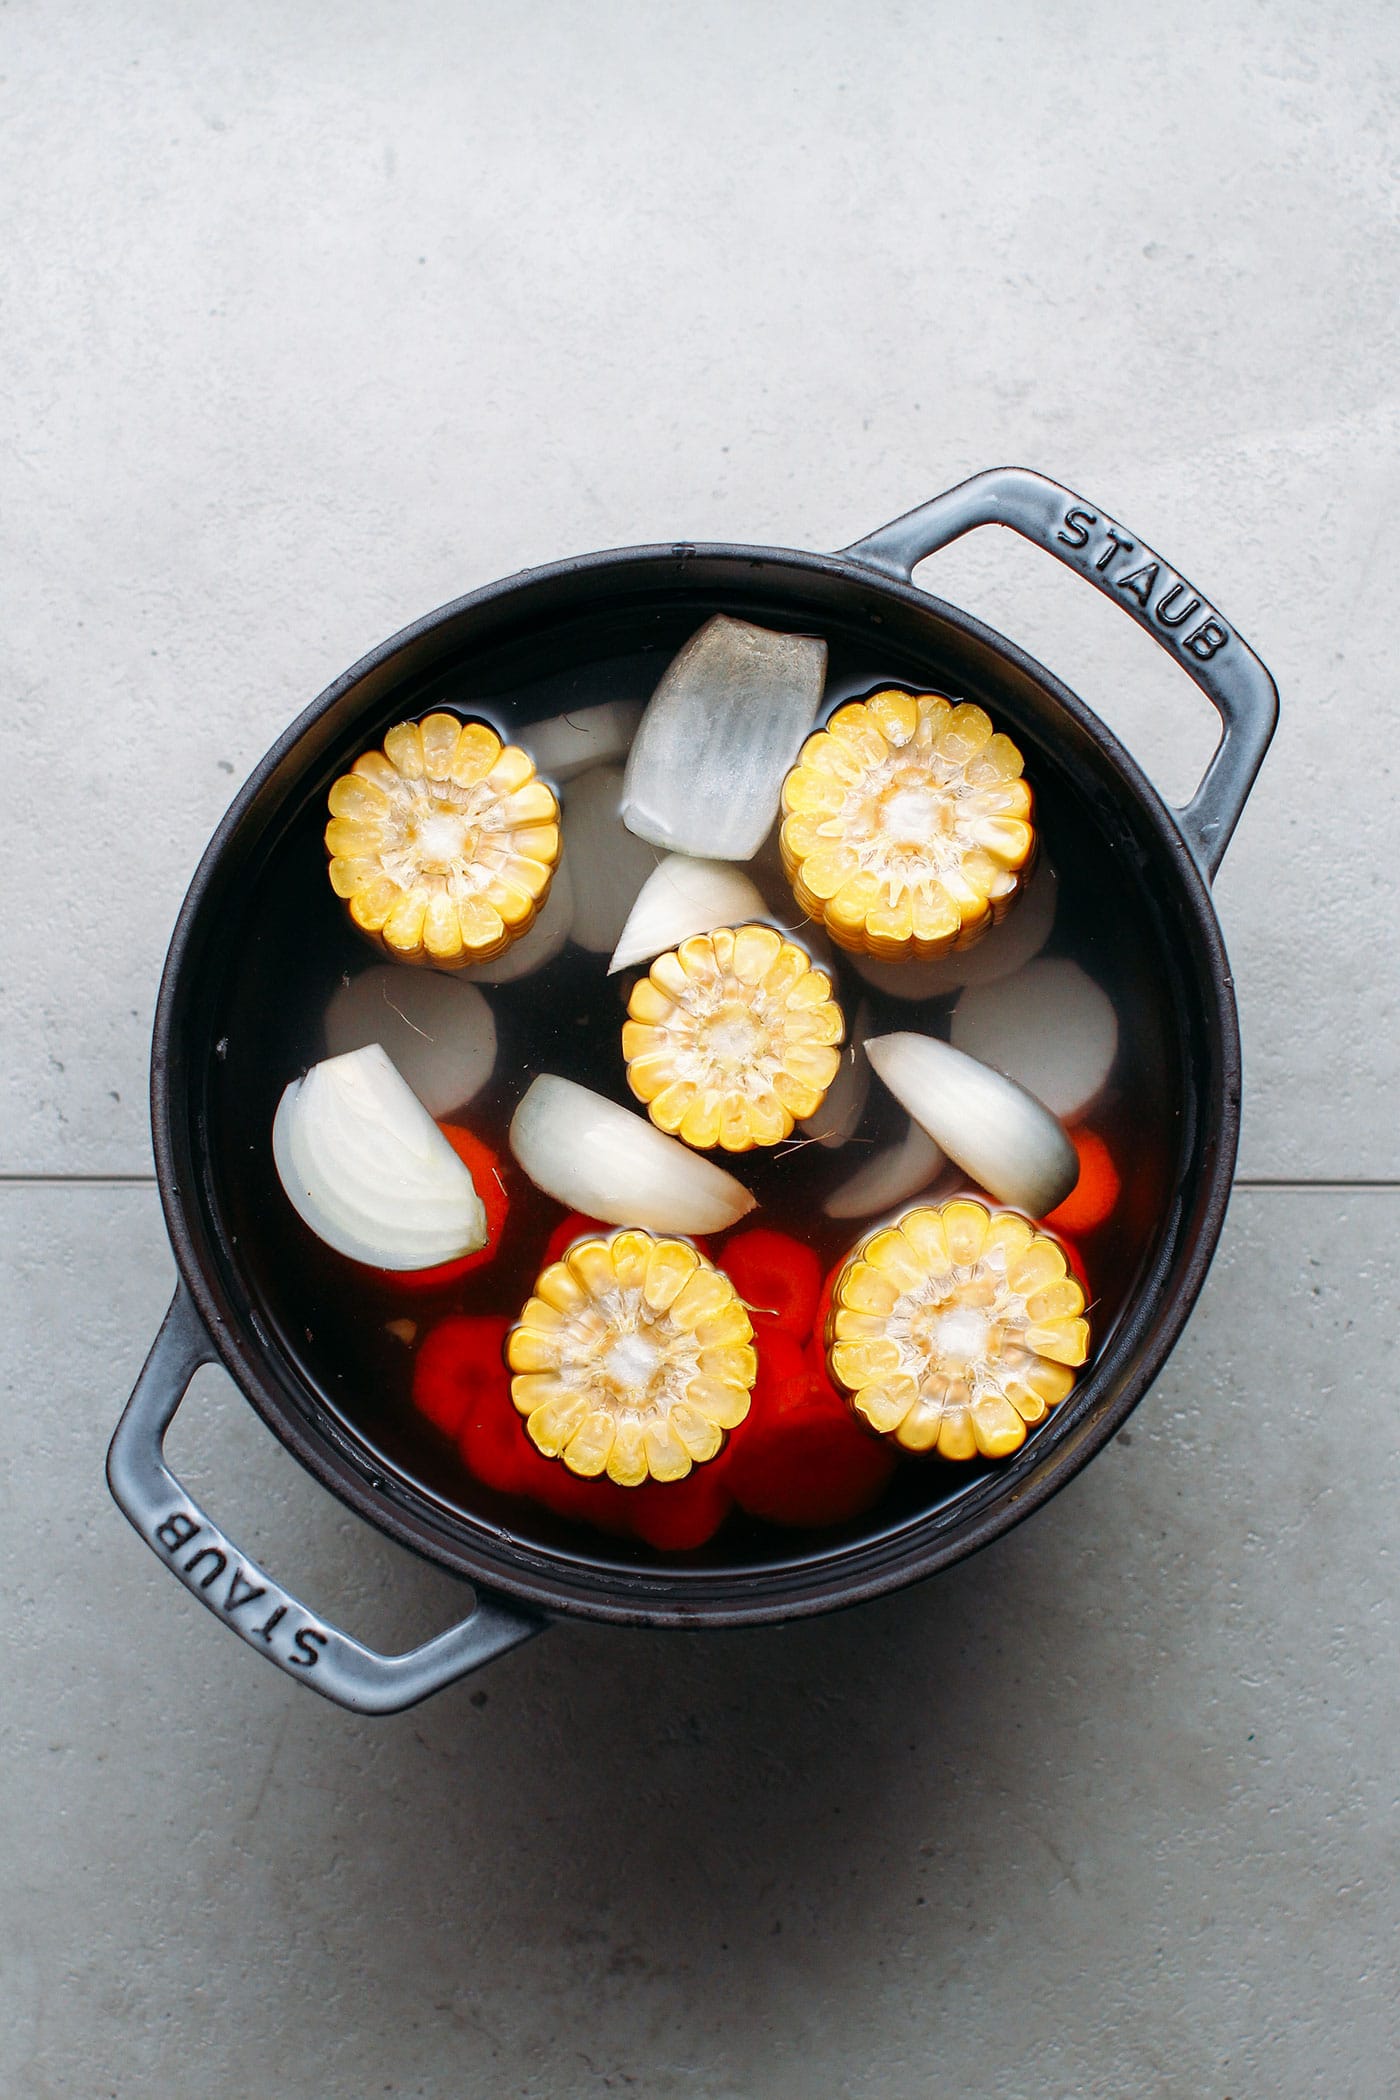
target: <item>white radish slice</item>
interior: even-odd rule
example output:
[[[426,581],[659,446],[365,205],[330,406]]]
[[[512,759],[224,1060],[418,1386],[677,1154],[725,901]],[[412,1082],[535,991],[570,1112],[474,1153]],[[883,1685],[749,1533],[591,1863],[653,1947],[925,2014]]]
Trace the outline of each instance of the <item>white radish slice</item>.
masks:
[[[571,869],[575,907],[572,938],[591,953],[611,953],[616,946],[636,897],[657,865],[656,851],[624,826],[621,815],[622,771],[602,766],[580,776],[568,789],[563,810],[563,854]]]
[[[806,1136],[829,1148],[841,1147],[854,1134],[865,1108],[870,1086],[870,1066],[863,1050],[871,1020],[870,1008],[863,1001],[855,1016],[836,1076],[815,1115],[801,1122],[800,1127]]]
[[[571,873],[567,858],[562,858],[556,868],[545,905],[527,933],[492,960],[468,967],[458,975],[469,982],[499,985],[513,982],[545,967],[567,945],[574,923],[576,906]]]
[[[921,1000],[948,995],[965,986],[988,983],[1020,970],[1040,953],[1053,927],[1057,904],[1057,878],[1043,853],[1024,896],[1014,903],[1004,920],[966,950],[954,950],[929,962],[892,963],[854,954],[851,959],[857,972],[875,989],[900,999]]]
[[[770,901],[780,906],[785,918],[801,920],[804,916],[793,896],[790,882],[782,862],[780,841],[781,811],[771,826],[757,852],[747,864],[750,875]]]
[[[716,859],[747,861],[759,851],[777,814],[782,781],[815,717],[825,680],[827,645],[821,639],[775,632],[719,614],[693,635],[669,666],[648,704],[628,760],[622,815],[631,831],[663,848]]]
[[[535,1077],[516,1110],[510,1127],[510,1147],[523,1170],[538,1187],[569,1208],[598,1219],[665,1232],[704,1234],[723,1230],[754,1208],[755,1200],[735,1178],[639,1116],[573,1081],[547,1074]]]
[[[480,1250],[489,1239],[486,1214],[469,1171],[379,1043],[319,1063],[285,1089],[275,1115],[272,1136],[274,1160],[284,1191],[305,1224],[335,1252],[382,1270],[405,1271],[431,1267]]]
[[[966,991],[953,1012],[950,1033],[955,1046],[1021,1083],[1060,1118],[1071,1121],[1094,1099],[1108,1079],[1117,1053],[1119,1024],[1107,994],[1071,959],[1058,957],[1036,960],[1016,976]]]
[[[927,1189],[946,1165],[944,1152],[916,1122],[911,1121],[904,1139],[872,1156],[860,1169],[827,1197],[823,1207],[828,1216],[840,1219],[869,1217],[890,1209]]]
[[[596,765],[617,762],[626,757],[644,710],[640,701],[614,701],[572,711],[532,725],[518,734],[517,742],[533,757],[538,771],[560,785]]]
[[[496,1059],[497,1040],[494,1018],[486,999],[472,986],[440,972],[385,964],[366,969],[338,988],[325,1011],[324,1034],[327,1053],[335,1058],[373,1043],[382,1044],[400,1074],[433,1118],[444,1118],[469,1104],[490,1078]]]
[[[1073,1146],[1055,1116],[1036,1098],[1008,1077],[939,1039],[901,1031],[869,1040],[865,1048],[874,1070],[916,1122],[969,1175],[999,1201],[1027,1211],[1034,1218],[1044,1217],[1068,1196],[1078,1179],[1079,1163]]]
[[[767,919],[767,905],[750,879],[730,863],[670,854],[657,865],[637,895],[609,965],[610,975],[636,962],[648,961],[693,935]]]

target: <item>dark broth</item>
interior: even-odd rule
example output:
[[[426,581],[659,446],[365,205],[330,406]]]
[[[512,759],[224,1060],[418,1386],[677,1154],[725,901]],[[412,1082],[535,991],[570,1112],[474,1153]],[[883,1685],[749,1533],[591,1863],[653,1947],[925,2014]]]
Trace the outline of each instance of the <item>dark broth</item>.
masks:
[[[648,1548],[580,1532],[534,1506],[505,1500],[472,1480],[449,1440],[432,1429],[411,1406],[412,1351],[388,1324],[412,1319],[420,1336],[447,1311],[518,1313],[534,1283],[545,1242],[564,1210],[533,1187],[510,1158],[506,1132],[516,1103],[537,1072],[557,1072],[644,1113],[627,1088],[619,1035],[634,971],[606,978],[607,959],[570,945],[548,966],[514,983],[484,987],[499,1031],[495,1075],[461,1118],[498,1153],[511,1196],[508,1227],[494,1262],[442,1292],[411,1292],[335,1256],[301,1225],[278,1184],[269,1145],[273,1113],[285,1084],[325,1054],[321,1018],[339,982],[384,958],[351,924],[326,880],[325,789],[343,764],[337,759],[273,839],[245,893],[242,930],[231,948],[206,1107],[215,1193],[251,1291],[286,1352],[379,1468],[405,1476],[446,1507],[513,1535],[607,1559],[656,1559]],[[1065,775],[997,710],[995,695],[976,695],[1019,738],[1036,795],[1041,845],[1059,875],[1059,909],[1044,955],[1073,956],[1111,996],[1121,1033],[1113,1077],[1091,1115],[1123,1174],[1123,1191],[1109,1222],[1081,1242],[1090,1279],[1096,1352],[1125,1308],[1170,1201],[1181,1095],[1174,1024],[1164,1002],[1155,931],[1132,913],[1109,843]],[[380,740],[391,723],[440,707],[488,720],[507,738],[532,723],[611,699],[647,699],[670,656],[706,614],[692,605],[621,621],[579,623],[402,688],[363,729],[344,761]],[[827,1269],[869,1228],[863,1221],[826,1219],[824,1197],[907,1126],[899,1107],[876,1081],[855,1139],[836,1149],[801,1143],[714,1157],[735,1171],[760,1204],[738,1230],[763,1222],[811,1244]],[[904,1460],[878,1509],[849,1529],[853,1535],[968,1496],[997,1468]],[[833,631],[824,711],[887,684],[955,691],[892,651],[889,661]],[[914,1028],[946,1036],[954,997],[915,1003],[878,994],[838,955],[837,992],[848,1018],[867,1000],[874,1032]],[[727,1566],[790,1557],[803,1541],[735,1513],[696,1563]],[[779,921],[801,938],[796,907],[767,853],[752,868]],[[750,608],[735,608],[770,625],[794,624]],[[1031,1437],[1055,1434],[1054,1414]]]

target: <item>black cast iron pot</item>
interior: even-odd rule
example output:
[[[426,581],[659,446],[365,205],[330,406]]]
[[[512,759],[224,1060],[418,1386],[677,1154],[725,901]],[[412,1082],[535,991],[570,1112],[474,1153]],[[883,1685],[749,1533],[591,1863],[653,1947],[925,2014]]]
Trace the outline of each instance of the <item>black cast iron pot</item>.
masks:
[[[689,543],[591,555],[525,573],[448,605],[381,645],[322,694],[263,759],[217,829],[180,912],[162,981],[153,1040],[152,1109],[158,1183],[180,1276],[175,1299],[113,1438],[107,1472],[114,1497],[150,1546],[196,1596],[261,1653],[329,1698],[361,1712],[398,1711],[540,1630],[557,1613],[646,1626],[739,1626],[825,1612],[920,1580],[988,1543],[1043,1503],[1116,1432],[1163,1364],[1201,1287],[1221,1229],[1237,1149],[1240,1071],[1232,982],[1208,888],[1270,741],[1279,705],[1271,675],[1210,604],[1147,547],[1097,508],[1025,469],[979,475],[836,555]],[[532,1538],[447,1507],[358,1438],[278,1335],[225,1214],[215,1159],[211,1090],[222,988],[237,947],[239,896],[278,829],[394,718],[397,695],[441,666],[469,664],[518,636],[560,630],[560,644],[601,616],[618,632],[656,622],[660,608],[687,631],[717,609],[864,641],[931,687],[981,701],[1070,786],[1138,913],[1177,1033],[1167,1191],[1147,1255],[1089,1374],[1018,1454],[943,1506],[873,1516],[863,1528],[760,1563],[637,1564]],[[379,1656],[310,1611],[237,1550],[165,1466],[162,1441],[197,1367],[221,1361],[278,1438],[337,1496],[392,1537],[469,1580],[476,1597],[462,1624],[408,1654]],[[1219,710],[1225,732],[1199,789],[1185,809],[1169,809],[1102,723],[1061,683],[1007,640],[911,584],[913,565],[977,525],[1006,524],[1091,581],[1171,652]]]

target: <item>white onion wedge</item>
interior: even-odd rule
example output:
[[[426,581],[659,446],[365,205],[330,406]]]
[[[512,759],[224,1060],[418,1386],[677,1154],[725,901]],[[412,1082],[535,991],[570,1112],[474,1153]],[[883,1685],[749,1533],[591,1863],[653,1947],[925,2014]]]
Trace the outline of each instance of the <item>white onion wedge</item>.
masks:
[[[575,894],[567,856],[563,856],[557,866],[545,904],[531,929],[493,960],[468,967],[458,975],[467,982],[497,985],[511,983],[545,967],[563,949],[571,935],[575,917]]]
[[[823,1206],[826,1215],[838,1219],[871,1217],[896,1206],[927,1189],[946,1164],[944,1152],[915,1121],[911,1121],[904,1139],[874,1155],[853,1175],[828,1196]]]
[[[864,1112],[870,1085],[870,1067],[863,1051],[871,1020],[870,1007],[863,1001],[853,1020],[836,1077],[829,1088],[816,1115],[799,1123],[804,1135],[831,1149],[845,1144],[855,1131]]]
[[[753,1209],[755,1200],[734,1177],[635,1114],[573,1081],[547,1074],[535,1078],[516,1109],[509,1133],[514,1157],[535,1185],[568,1207],[591,1217],[666,1233],[703,1234],[722,1231]]]
[[[827,646],[821,639],[775,632],[719,614],[692,636],[667,668],[648,705],[629,755],[623,804],[624,821],[635,834],[665,849],[716,859],[747,861],[759,851],[777,814],[782,781],[817,713],[825,677]]]
[[[611,953],[616,946],[635,899],[657,864],[657,852],[624,826],[620,809],[623,779],[621,769],[600,766],[574,780],[563,800],[563,858],[570,866],[575,904],[572,938],[592,953]]]
[[[486,1215],[471,1175],[379,1043],[319,1063],[285,1089],[275,1115],[272,1136],[274,1160],[284,1191],[305,1224],[335,1252],[382,1270],[407,1271],[431,1267],[480,1250],[489,1238]]]
[[[622,761],[628,752],[644,710],[640,701],[613,701],[564,713],[521,730],[516,740],[533,758],[538,771],[560,785],[594,766]]]
[[[1079,1176],[1079,1162],[1073,1146],[1052,1112],[1016,1082],[938,1038],[900,1031],[868,1040],[866,1050],[873,1069],[910,1115],[957,1164],[996,1199],[1042,1218],[1066,1198]]]
[[[966,991],[953,1012],[950,1033],[955,1046],[1022,1084],[1059,1117],[1071,1121],[1093,1100],[1107,1081],[1117,1053],[1119,1024],[1107,994],[1072,960],[1060,957],[1037,960],[1014,977]]]
[[[433,1118],[443,1118],[469,1104],[491,1076],[497,1053],[496,1027],[490,1007],[480,992],[454,975],[387,964],[369,967],[336,989],[323,1019],[327,1055],[338,1057],[376,1042],[383,1046],[401,1076]]]
[[[929,962],[891,963],[858,954],[850,958],[857,972],[874,988],[890,996],[913,1001],[945,996],[968,986],[993,982],[1022,969],[1041,951],[1053,927],[1057,908],[1057,877],[1043,852],[1024,896],[1013,904],[1005,919],[966,950],[954,950]]]
[[[609,965],[609,976],[634,963],[651,960],[690,936],[767,919],[767,904],[753,883],[731,863],[670,853],[655,868],[636,897]]]

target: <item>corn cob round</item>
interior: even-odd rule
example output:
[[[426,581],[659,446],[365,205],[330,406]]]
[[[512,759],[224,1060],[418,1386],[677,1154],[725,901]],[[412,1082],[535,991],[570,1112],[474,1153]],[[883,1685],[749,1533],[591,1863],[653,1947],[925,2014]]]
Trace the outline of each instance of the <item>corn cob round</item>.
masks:
[[[795,1122],[815,1114],[838,1069],[845,1024],[827,973],[813,966],[806,952],[765,925],[748,924],[693,936],[655,960],[633,988],[621,1037],[629,1084],[656,1125],[699,1149],[719,1146],[734,1152],[777,1143],[790,1134]]]
[[[906,1451],[959,1460],[1004,1457],[1022,1445],[1028,1429],[1068,1395],[1090,1348],[1084,1296],[1057,1241],[1012,1210],[991,1210],[976,1200],[958,1199],[940,1206],[914,1208],[893,1227],[878,1230],[856,1246],[838,1275],[827,1330],[830,1369],[864,1422]]]
[[[1035,849],[1031,790],[1022,777],[1022,754],[976,705],[892,689],[838,709],[825,729],[810,735],[783,784],[780,849],[798,904],[842,947],[889,961],[926,960],[972,943],[1010,908],[1028,873]]]
[[[532,759],[484,724],[435,713],[389,730],[382,749],[362,754],[329,791],[330,822],[325,831],[332,887],[346,901],[354,923],[381,944],[395,960],[452,970],[495,958],[529,929],[547,895],[560,852],[559,808],[552,790],[537,777]]]
[[[605,1474],[620,1486],[679,1479],[720,1452],[727,1431],[745,1420],[758,1367],[750,1321],[731,1281],[687,1242],[629,1228],[579,1241],[542,1273],[506,1344],[514,1403],[536,1448],[584,1478]]]

